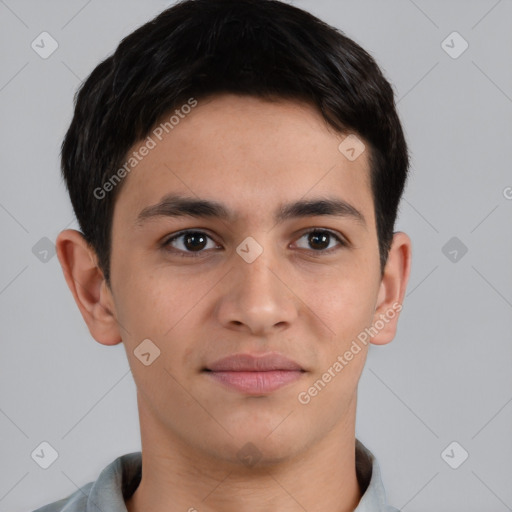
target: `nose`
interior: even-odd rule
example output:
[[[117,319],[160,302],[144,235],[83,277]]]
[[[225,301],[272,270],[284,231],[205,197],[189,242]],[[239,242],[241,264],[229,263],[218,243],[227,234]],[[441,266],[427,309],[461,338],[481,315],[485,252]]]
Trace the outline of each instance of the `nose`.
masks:
[[[267,335],[285,329],[291,325],[298,315],[299,300],[288,284],[282,265],[278,265],[275,258],[271,258],[269,251],[265,250],[255,261],[248,263],[236,254],[234,256],[234,266],[227,277],[222,294],[217,305],[217,315],[220,322],[225,328],[258,335]]]

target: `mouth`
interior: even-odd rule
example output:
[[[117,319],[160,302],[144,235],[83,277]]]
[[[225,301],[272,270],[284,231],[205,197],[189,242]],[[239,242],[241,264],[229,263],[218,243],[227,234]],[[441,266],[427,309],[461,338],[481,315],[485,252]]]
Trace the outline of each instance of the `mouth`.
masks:
[[[202,370],[208,377],[231,389],[251,395],[263,395],[277,390],[301,378],[307,372],[299,364],[281,354],[273,353],[262,356],[247,354],[237,354],[218,360]]]

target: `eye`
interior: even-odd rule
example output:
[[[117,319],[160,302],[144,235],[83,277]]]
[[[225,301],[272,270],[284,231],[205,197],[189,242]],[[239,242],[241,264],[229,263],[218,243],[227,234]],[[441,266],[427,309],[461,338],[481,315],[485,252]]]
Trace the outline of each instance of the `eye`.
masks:
[[[172,248],[182,256],[187,254],[192,255],[195,253],[199,253],[204,252],[205,249],[213,249],[218,248],[218,245],[205,233],[201,231],[189,231],[191,230],[179,233],[166,240],[163,244],[164,248]]]
[[[303,234],[299,239],[299,241],[303,239],[306,241],[305,246],[298,246],[301,248],[316,251],[321,251],[328,252],[336,246],[336,241],[338,246],[347,246],[347,243],[338,235],[330,231],[322,229],[313,229]]]

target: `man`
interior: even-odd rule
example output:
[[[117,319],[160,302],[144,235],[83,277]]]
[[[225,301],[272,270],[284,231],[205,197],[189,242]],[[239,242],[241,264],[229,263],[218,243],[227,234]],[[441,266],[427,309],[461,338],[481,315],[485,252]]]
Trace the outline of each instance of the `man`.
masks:
[[[65,229],[57,239],[58,255],[67,283],[94,339],[107,346],[123,342],[137,389],[142,451],[119,457],[85,488],[38,511],[168,512],[297,511],[369,512],[397,510],[387,505],[376,458],[355,437],[357,386],[370,344],[383,345],[393,340],[409,275],[412,245],[406,234],[392,232],[407,173],[409,156],[390,87],[372,58],[351,39],[302,10],[274,0],[186,0],[168,9],[124,39],[114,54],[99,65],[82,85],[62,150],[62,170],[82,232]]]

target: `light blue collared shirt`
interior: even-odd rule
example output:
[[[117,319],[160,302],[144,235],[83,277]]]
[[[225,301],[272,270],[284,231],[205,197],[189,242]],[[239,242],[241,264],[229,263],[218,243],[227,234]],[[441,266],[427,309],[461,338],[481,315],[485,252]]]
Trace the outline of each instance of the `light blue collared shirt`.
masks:
[[[96,481],[87,484],[77,491],[65,498],[37,509],[36,512],[128,512],[124,501],[132,496],[141,481],[142,471],[142,455],[140,451],[120,456],[103,469]],[[379,467],[376,458],[360,441],[356,439],[356,470],[358,481],[363,493],[359,503],[354,512],[400,512],[395,508],[387,505]]]

